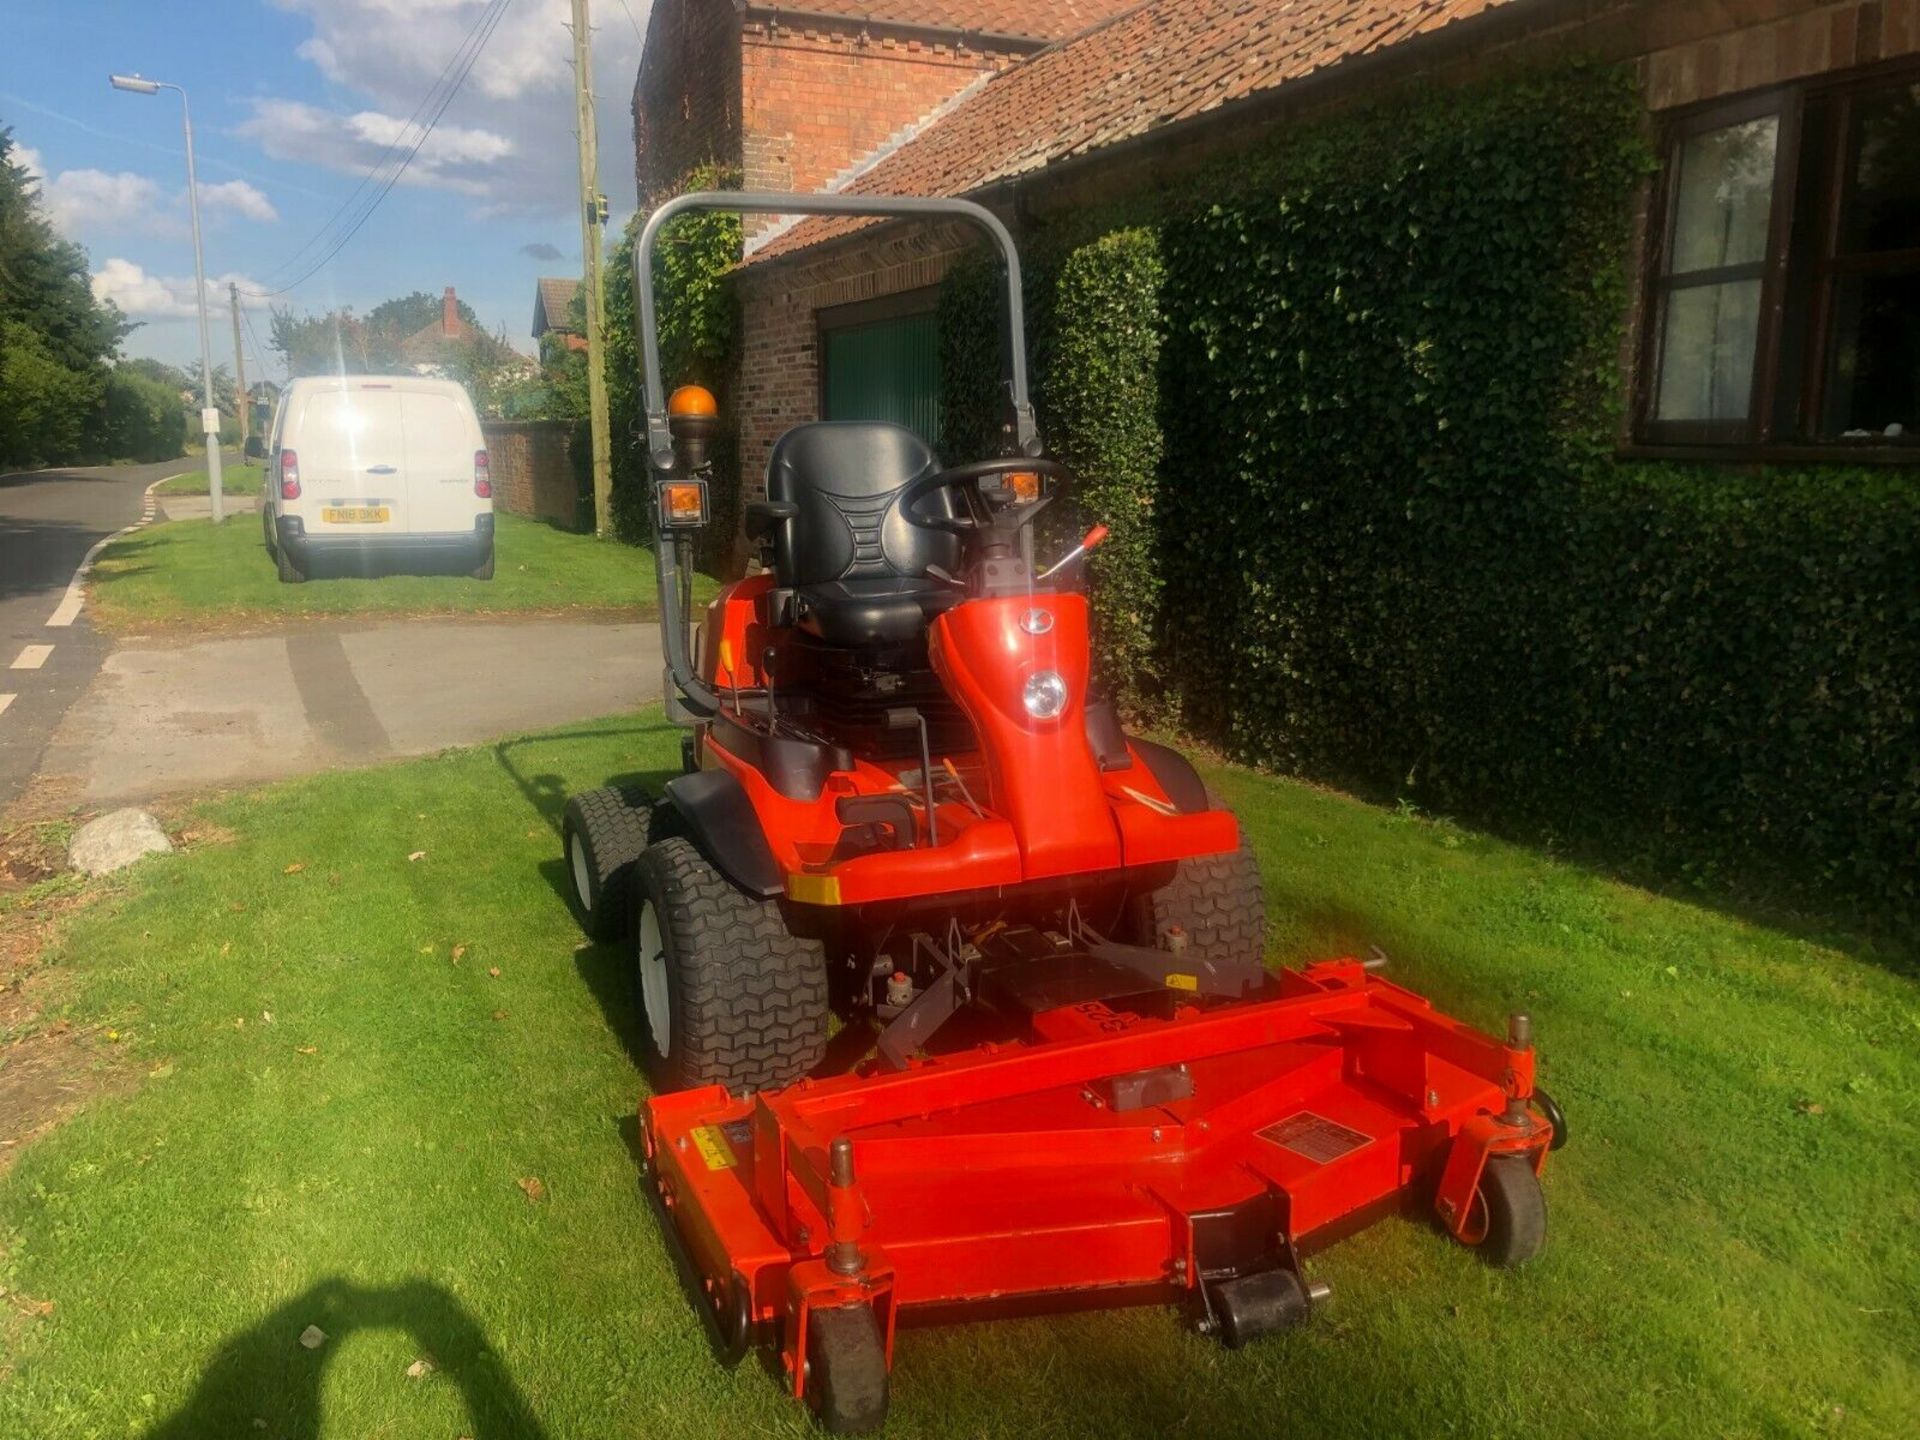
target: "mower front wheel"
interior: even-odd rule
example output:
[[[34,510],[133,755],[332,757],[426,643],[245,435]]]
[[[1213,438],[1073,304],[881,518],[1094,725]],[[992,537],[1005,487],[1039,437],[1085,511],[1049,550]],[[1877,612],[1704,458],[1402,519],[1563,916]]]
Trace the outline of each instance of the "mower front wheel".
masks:
[[[1487,1263],[1498,1268],[1514,1268],[1532,1259],[1545,1247],[1547,1220],[1544,1192],[1530,1158],[1522,1155],[1498,1155],[1490,1157],[1484,1166],[1463,1239]]]
[[[602,942],[617,940],[631,933],[633,912],[632,877],[634,866],[651,839],[651,800],[639,787],[605,787],[571,796],[565,808],[562,830],[569,906],[587,937]]]
[[[822,944],[790,933],[778,900],[756,898],[740,891],[685,837],[668,837],[648,847],[636,866],[638,912],[636,962],[640,1006],[644,1014],[641,1042],[649,1080],[659,1093],[717,1083],[740,1095],[788,1084],[810,1072],[825,1052],[829,1019],[828,970]]]
[[[878,1319],[872,1309],[862,1303],[848,1306],[813,1310],[808,1316],[806,1393],[826,1431],[837,1434],[864,1434],[878,1430],[885,1421],[889,1399],[889,1379]]]

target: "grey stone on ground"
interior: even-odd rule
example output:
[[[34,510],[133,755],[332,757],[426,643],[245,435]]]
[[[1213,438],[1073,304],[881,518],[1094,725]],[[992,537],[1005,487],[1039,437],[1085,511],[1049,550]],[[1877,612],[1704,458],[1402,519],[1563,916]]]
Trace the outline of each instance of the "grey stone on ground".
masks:
[[[123,808],[98,817],[80,828],[70,842],[68,858],[72,867],[89,875],[99,875],[119,870],[145,855],[170,851],[173,845],[154,816],[138,808]]]

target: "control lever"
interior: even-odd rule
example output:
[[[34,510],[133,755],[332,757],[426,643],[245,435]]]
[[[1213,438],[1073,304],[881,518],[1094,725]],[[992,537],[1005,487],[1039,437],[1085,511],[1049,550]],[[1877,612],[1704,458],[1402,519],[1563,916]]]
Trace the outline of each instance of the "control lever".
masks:
[[[930,754],[929,734],[926,719],[920,711],[912,707],[890,707],[884,713],[885,728],[892,730],[907,730],[917,728],[920,742],[923,801],[927,814],[928,846],[938,846],[939,842]]]
[[[1096,524],[1076,546],[1051,566],[1036,577],[1037,581],[1044,582],[1062,570],[1082,560],[1109,537],[1110,530],[1103,524]]]

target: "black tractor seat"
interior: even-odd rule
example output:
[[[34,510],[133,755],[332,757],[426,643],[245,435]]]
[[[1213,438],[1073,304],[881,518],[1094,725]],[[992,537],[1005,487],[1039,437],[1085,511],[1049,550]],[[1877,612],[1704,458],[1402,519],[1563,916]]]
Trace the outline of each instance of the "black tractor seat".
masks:
[[[927,444],[905,427],[883,422],[814,422],[789,430],[776,444],[770,459],[766,502],[749,508],[750,525],[771,538],[776,585],[792,594],[792,622],[828,644],[861,649],[906,643],[924,634],[931,619],[959,601],[956,587],[927,577],[929,564],[955,572],[961,563],[958,537],[915,527],[899,512],[898,495],[911,480],[940,466]],[[921,502],[932,513],[950,513],[950,497],[943,492]]]

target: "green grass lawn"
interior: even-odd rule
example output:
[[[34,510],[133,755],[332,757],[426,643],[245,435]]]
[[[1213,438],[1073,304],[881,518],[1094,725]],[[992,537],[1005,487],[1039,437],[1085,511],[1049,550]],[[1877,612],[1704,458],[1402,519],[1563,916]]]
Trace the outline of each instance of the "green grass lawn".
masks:
[[[257,461],[223,465],[222,484],[223,496],[258,496],[261,492],[264,469]],[[196,467],[185,473],[168,478],[154,488],[157,495],[206,495],[210,492],[202,459]]]
[[[208,802],[188,823],[232,841],[145,862],[73,918],[49,968],[103,1067],[136,1079],[23,1150],[0,1193],[0,1434],[26,1436],[801,1436],[810,1426],[759,1366],[714,1364],[638,1188],[633,1111],[643,1089],[623,1042],[634,1024],[618,953],[581,944],[562,903],[554,822],[570,789],[669,769],[679,734],[648,716]],[[1029,1437],[1905,1435],[1919,1410],[1920,1002],[1891,957],[1809,940],[1639,891],[1474,834],[1226,769],[1208,777],[1248,821],[1263,863],[1277,960],[1386,947],[1398,978],[1489,1029],[1521,1005],[1534,1014],[1545,1079],[1568,1109],[1573,1140],[1547,1169],[1552,1235],[1544,1257],[1516,1273],[1493,1272],[1419,1222],[1392,1218],[1308,1262],[1336,1298],[1304,1329],[1228,1354],[1161,1307],[902,1333],[890,1434]],[[296,1343],[309,1323],[331,1337],[315,1352]],[[408,1365],[430,1353],[437,1370],[409,1380]]]
[[[543,523],[503,514],[496,516],[496,576],[487,581],[448,575],[389,575],[372,578],[315,578],[302,585],[282,584],[264,544],[258,515],[240,514],[218,527],[199,519],[150,526],[108,546],[95,566],[89,591],[95,622],[117,632],[162,625],[268,621],[287,618],[365,614],[470,614],[597,609],[655,611],[655,568],[650,550],[561,531]],[[701,576],[697,592],[703,600],[713,589]]]

